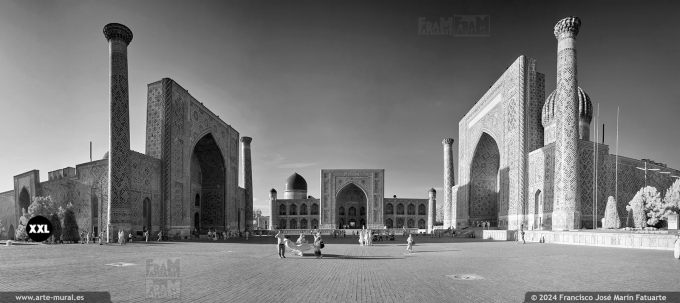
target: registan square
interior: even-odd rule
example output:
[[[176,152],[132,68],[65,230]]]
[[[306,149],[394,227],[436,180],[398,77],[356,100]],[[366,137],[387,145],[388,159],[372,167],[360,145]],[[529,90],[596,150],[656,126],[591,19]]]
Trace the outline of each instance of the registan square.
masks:
[[[108,1],[0,1],[1,100],[0,157],[0,302],[680,302],[680,156],[678,72],[680,4],[669,1],[574,2],[540,1]]]

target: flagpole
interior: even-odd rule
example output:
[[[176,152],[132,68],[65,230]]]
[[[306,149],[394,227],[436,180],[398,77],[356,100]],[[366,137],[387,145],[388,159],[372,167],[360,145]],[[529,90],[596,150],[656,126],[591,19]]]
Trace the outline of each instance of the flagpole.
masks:
[[[595,202],[596,193],[596,189],[595,185],[597,181],[596,180],[596,169],[597,161],[596,148],[596,144],[598,136],[598,125],[597,116],[596,118],[596,125],[593,131],[594,138],[593,139],[593,172],[592,170],[593,181],[592,188],[593,192],[592,207],[591,211],[593,224],[593,229],[596,229]]]
[[[597,144],[597,140],[599,140],[599,136],[598,137],[595,141],[596,141],[595,150],[595,229],[597,229],[598,208],[598,203],[599,183],[598,185],[599,179],[599,175],[598,171],[599,167],[599,145]],[[599,130],[599,118],[600,108],[599,103],[598,101],[597,108],[597,116],[596,114],[597,127]]]
[[[615,167],[615,194],[617,203],[619,202],[618,195],[618,165],[619,145],[619,114],[620,110],[618,106],[617,107],[617,119],[616,142],[616,146]]]

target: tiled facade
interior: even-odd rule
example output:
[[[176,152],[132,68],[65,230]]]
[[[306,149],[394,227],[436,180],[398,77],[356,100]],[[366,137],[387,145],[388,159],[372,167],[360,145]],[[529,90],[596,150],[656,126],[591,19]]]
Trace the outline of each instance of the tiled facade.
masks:
[[[576,73],[575,38],[580,26],[578,18],[571,17],[562,20],[555,26],[555,34],[558,41],[558,88],[545,99],[544,75],[535,71],[535,60],[520,56],[500,77],[459,123],[459,181],[453,188],[454,226],[459,229],[481,219],[503,229],[517,229],[521,223],[528,229],[557,229],[592,228],[604,215],[607,198],[612,195],[618,199],[617,208],[624,227],[627,213],[624,207],[641,187],[651,185],[662,191],[668,188],[680,171],[650,162],[610,154],[609,145],[593,143],[589,135],[593,107],[590,98],[577,84]],[[659,173],[648,169],[658,169]]]

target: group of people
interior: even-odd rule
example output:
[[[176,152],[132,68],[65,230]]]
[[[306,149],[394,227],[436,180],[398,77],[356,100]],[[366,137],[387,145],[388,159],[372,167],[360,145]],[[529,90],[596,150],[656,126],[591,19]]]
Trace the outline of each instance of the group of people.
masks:
[[[360,246],[370,246],[372,245],[373,237],[373,231],[369,229],[366,229],[365,226],[359,232],[359,242]]]
[[[127,243],[128,242],[133,242],[134,236],[131,231],[126,238],[125,233],[123,230],[119,230],[118,233],[118,241],[119,245],[123,245]],[[146,230],[143,232],[143,236],[145,240],[145,242],[149,242],[150,232],[151,231]],[[162,242],[163,232],[159,231],[157,235],[158,235],[157,242]],[[103,245],[102,240],[104,236],[103,232],[100,232],[99,243],[101,245]],[[88,243],[89,241],[89,236],[88,238]]]
[[[275,236],[277,239],[278,254],[280,258],[285,258],[286,247],[287,248],[295,253],[300,256],[303,256],[303,252],[312,249],[314,250],[314,254],[316,258],[323,258],[321,251],[325,246],[321,236],[320,232],[313,233],[314,239],[312,244],[309,244],[302,232],[296,242],[291,242],[289,239],[288,240],[280,229]]]
[[[250,231],[246,231],[241,234],[241,233],[234,231],[229,231],[225,230],[220,232],[213,228],[209,228],[207,234],[209,240],[217,241],[218,240],[224,240],[232,238],[236,238],[242,236],[243,236],[247,241],[250,235]],[[198,229],[194,229],[193,234],[196,238],[200,238],[200,234]]]
[[[475,225],[478,227],[480,227],[488,229],[490,228],[490,221],[475,221]]]

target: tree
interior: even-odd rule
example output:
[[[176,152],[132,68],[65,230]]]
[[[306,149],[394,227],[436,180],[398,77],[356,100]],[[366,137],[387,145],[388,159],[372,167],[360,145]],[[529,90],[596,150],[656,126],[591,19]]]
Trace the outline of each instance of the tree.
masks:
[[[649,186],[645,188],[644,193],[645,212],[647,217],[647,226],[654,226],[657,228],[665,213],[665,207],[661,198],[661,194],[657,191],[655,187]]]
[[[664,200],[665,208],[664,219],[667,219],[667,216],[671,214],[676,214],[680,213],[680,179],[678,179],[666,190]]]
[[[639,190],[626,207],[626,210],[633,212],[634,223],[636,228],[643,228],[647,226],[654,226],[659,224],[665,212],[665,208],[659,192],[652,186],[648,186]]]
[[[61,240],[62,228],[61,221],[57,213],[53,213],[50,218],[49,218],[52,225],[52,232],[53,232],[52,236],[53,242],[58,242]]]
[[[80,240],[79,230],[73,210],[70,207],[65,210],[64,215],[63,228],[61,237],[63,241],[71,241],[76,242]]]
[[[32,202],[29,206],[27,211],[31,218],[39,215],[48,218],[54,213],[58,212],[59,206],[52,200],[51,196],[41,197],[43,196],[35,196]]]

